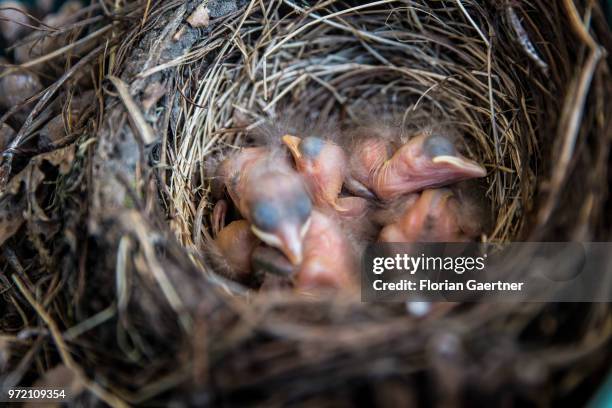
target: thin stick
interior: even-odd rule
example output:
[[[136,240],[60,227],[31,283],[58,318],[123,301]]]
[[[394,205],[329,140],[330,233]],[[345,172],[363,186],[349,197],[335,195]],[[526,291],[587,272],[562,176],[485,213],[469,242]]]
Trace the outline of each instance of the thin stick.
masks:
[[[126,108],[145,145],[146,146],[154,143],[157,139],[154,132],[145,119],[143,114],[130,94],[126,84],[120,79],[114,76],[108,76],[109,80],[113,83],[118,92],[120,97]]]
[[[564,0],[563,4],[569,16],[572,28],[583,42],[592,50],[599,49],[598,45],[593,38],[589,33],[582,20],[574,4],[573,0]]]
[[[481,38],[485,43],[487,47],[491,47],[488,40],[483,33],[476,23],[472,18],[463,5],[462,1],[460,0],[456,0],[457,3],[459,7],[468,20],[478,33]]]
[[[490,113],[490,117],[495,146],[496,165],[501,164],[500,144],[495,112],[495,105],[493,88],[492,73],[492,47],[489,45],[487,52],[487,71],[488,87],[489,95]],[[501,183],[497,183],[498,189],[499,198],[502,202],[504,199],[504,191]]]
[[[340,16],[344,14],[362,9],[393,2],[394,0],[383,0],[351,8],[351,9],[339,11],[323,17],[312,14],[315,20],[308,23],[286,36],[286,37],[265,53],[264,58],[266,58],[288,41],[293,38],[306,29],[318,23],[322,22],[333,26],[337,28],[348,30],[374,40],[389,44],[397,45],[398,47],[412,49],[404,44],[384,39],[360,30],[349,29],[343,25],[327,20]],[[285,1],[286,4],[304,13],[306,10],[288,1]]]
[[[88,42],[93,39],[103,34],[111,29],[113,25],[108,25],[102,28],[75,42],[58,49],[50,53],[34,59],[15,67],[10,68],[0,75],[2,77],[7,75],[20,69],[29,68],[47,61],[52,59],[58,56],[66,54],[70,50]]]
[[[145,26],[144,25],[148,17],[148,16],[150,9],[151,4],[151,0],[147,0],[143,16],[141,24],[141,28]]]
[[[579,131],[587,95],[597,66],[603,54],[601,49],[588,32],[578,13],[572,0],[564,0],[564,5],[569,16],[572,28],[580,38],[591,50],[587,59],[582,69],[576,86],[571,88],[575,91],[566,95],[563,112],[568,112],[571,105],[572,109],[569,118],[561,123],[559,130],[565,130],[563,137],[563,144],[551,182],[550,193],[547,200],[540,213],[542,223],[547,223],[558,202],[557,198],[566,179]]]

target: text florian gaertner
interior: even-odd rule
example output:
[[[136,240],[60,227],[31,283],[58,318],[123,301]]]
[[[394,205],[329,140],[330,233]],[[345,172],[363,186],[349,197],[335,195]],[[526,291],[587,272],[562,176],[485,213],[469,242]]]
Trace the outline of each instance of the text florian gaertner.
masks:
[[[486,254],[482,256],[451,257],[433,256],[413,256],[406,254],[396,254],[395,256],[385,257],[373,257],[372,262],[372,273],[378,276],[372,281],[372,288],[376,291],[421,291],[425,292],[498,291],[518,292],[523,289],[524,282],[484,281],[477,274],[485,269]],[[456,276],[471,273],[463,279],[443,279],[443,273],[452,273]],[[431,279],[434,274],[436,279]]]

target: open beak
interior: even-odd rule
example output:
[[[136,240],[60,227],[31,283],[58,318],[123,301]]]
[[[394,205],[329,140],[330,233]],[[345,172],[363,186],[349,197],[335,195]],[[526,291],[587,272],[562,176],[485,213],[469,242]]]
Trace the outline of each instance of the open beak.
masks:
[[[299,226],[293,223],[283,223],[276,232],[263,232],[253,225],[251,227],[254,234],[260,239],[267,244],[278,249],[288,258],[292,265],[299,265],[303,259],[303,246],[302,242],[304,233],[301,231]]]
[[[301,142],[301,138],[294,136],[290,135],[286,135],[282,137],[282,141],[289,149],[292,155],[296,161],[300,160],[302,156],[301,152],[299,150],[299,146]]]
[[[437,156],[432,159],[433,163],[446,165],[459,176],[467,178],[474,178],[485,177],[487,173],[485,168],[473,161],[462,157],[447,155],[440,155],[442,156]]]

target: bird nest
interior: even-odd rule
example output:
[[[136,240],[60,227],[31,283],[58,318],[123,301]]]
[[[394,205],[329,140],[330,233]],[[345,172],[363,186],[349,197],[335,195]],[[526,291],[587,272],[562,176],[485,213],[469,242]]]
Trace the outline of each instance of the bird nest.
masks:
[[[462,4],[431,6],[389,1],[356,5],[320,4],[305,8],[291,2],[249,6],[246,13],[227,18],[228,24],[215,30],[181,61],[176,61],[183,73],[176,86],[182,93],[180,117],[176,121],[168,186],[173,213],[171,227],[183,245],[198,250],[196,226],[202,225],[197,208],[212,205],[208,196],[211,173],[206,164],[208,157],[229,152],[252,142],[249,131],[266,122],[287,122],[287,116],[310,123],[336,123],[343,127],[358,126],[390,106],[401,118],[401,127],[428,129],[451,128],[462,136],[469,153],[488,169],[486,196],[491,203],[494,225],[482,238],[491,241],[542,239],[558,220],[552,218],[560,203],[574,209],[585,206],[588,195],[577,194],[572,204],[559,200],[567,185],[575,136],[568,125],[583,115],[576,99],[565,102],[554,95],[568,86],[574,73],[554,59],[555,55],[569,55],[570,49],[559,49],[569,33],[551,29],[540,29],[531,17],[539,12],[537,5],[518,9],[506,5],[492,11],[482,5]],[[595,227],[600,226],[601,210],[585,208],[584,219],[568,222]]]
[[[461,8],[450,9],[440,4],[440,9],[392,2],[355,5],[321,4],[304,9],[296,3],[271,3],[263,9],[254,4],[244,15],[238,15],[225,26],[214,31],[191,58],[204,58],[210,65],[203,69],[199,61],[182,69],[200,71],[196,85],[191,74],[177,87],[191,90],[173,144],[173,170],[169,182],[169,191],[175,214],[171,226],[183,244],[199,250],[193,239],[202,233],[192,228],[202,224],[195,209],[209,203],[206,158],[249,143],[249,130],[267,122],[305,121],[309,123],[336,123],[341,127],[357,126],[391,108],[401,119],[403,128],[451,128],[463,135],[474,156],[489,169],[487,196],[494,208],[495,226],[487,235],[487,240],[504,241],[530,233],[522,228],[536,191],[538,165],[547,153],[537,148],[537,131],[546,134],[555,130],[533,127],[535,123],[554,124],[540,119],[541,112],[550,110],[551,99],[537,98],[538,90],[551,87],[542,83],[546,76],[536,64],[524,67],[536,75],[517,75],[515,65],[507,62],[511,58],[527,59],[517,43],[512,57],[505,45],[495,52],[486,46],[492,42]]]
[[[522,3],[463,0],[441,2],[389,0],[363,2],[337,1],[212,1],[179,3],[150,1],[141,7],[107,10],[102,14],[116,18],[98,49],[110,76],[99,84],[107,96],[94,130],[78,139],[80,174],[86,174],[89,209],[79,211],[78,219],[87,221],[87,233],[67,222],[70,246],[57,256],[70,256],[64,296],[45,301],[55,308],[48,312],[31,297],[27,299],[47,326],[56,318],[69,329],[63,341],[54,322],[50,334],[60,349],[59,360],[74,371],[84,386],[111,405],[178,401],[190,404],[305,404],[452,405],[491,403],[552,405],[563,400],[582,404],[595,392],[610,356],[611,316],[609,304],[470,304],[435,308],[425,317],[412,316],[403,304],[367,304],[349,295],[305,297],[292,291],[258,292],[221,277],[203,254],[213,205],[211,164],[244,146],[252,145],[258,128],[294,118],[305,123],[333,123],[340,129],[361,125],[376,113],[393,111],[405,132],[451,130],[460,136],[462,151],[488,169],[483,194],[490,205],[493,224],[480,237],[486,242],[583,240],[604,242],[610,238],[609,210],[610,72],[604,56],[611,37],[600,10],[591,3],[534,1]],[[51,262],[28,261],[41,270],[41,277],[58,275]],[[81,234],[89,238],[81,243],[74,239]],[[69,347],[77,358],[64,353]]]

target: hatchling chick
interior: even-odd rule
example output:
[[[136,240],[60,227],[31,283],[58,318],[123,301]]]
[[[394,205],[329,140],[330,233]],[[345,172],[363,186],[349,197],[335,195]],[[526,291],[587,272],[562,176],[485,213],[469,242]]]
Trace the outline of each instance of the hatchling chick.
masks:
[[[456,188],[438,188],[425,190],[418,195],[412,195],[402,214],[383,228],[379,236],[379,242],[465,242],[474,240],[486,230],[488,215],[485,209],[475,200],[470,200]]]
[[[322,290],[350,290],[355,288],[355,278],[357,271],[357,260],[356,253],[347,235],[340,225],[338,218],[313,209],[311,225],[304,239],[304,256],[302,262],[298,265],[291,265],[281,254],[276,254],[274,249],[259,247],[255,250],[253,258],[259,267],[263,267],[267,273],[262,290],[279,288],[279,277],[283,278],[283,282],[292,282],[294,289],[299,292],[306,292],[310,293]],[[281,283],[280,287],[287,287]]]
[[[350,166],[351,174],[347,185],[355,194],[366,195],[373,195],[383,201],[389,201],[401,196],[426,189],[446,186],[464,180],[486,176],[486,170],[476,162],[465,157],[458,151],[452,138],[444,133],[422,132],[413,136],[406,142],[401,144],[400,129],[387,126],[358,127],[348,133],[352,142]]]
[[[230,156],[219,165],[216,176],[216,181],[213,185],[213,196],[219,199],[224,188],[243,218],[250,224],[250,228],[254,235],[266,244],[278,249],[295,265],[300,264],[303,258],[303,239],[307,232],[310,224],[312,208],[312,203],[306,187],[299,174],[290,166],[286,157],[273,149],[262,147],[247,147]]]
[[[220,200],[215,204],[211,221],[213,237],[207,236],[207,242],[205,247],[211,259],[226,277],[241,283],[248,284],[255,280],[254,279],[251,263],[251,259],[254,249],[262,243],[252,232],[250,223],[244,219],[232,221],[227,225],[225,225],[225,219],[227,212],[227,202],[224,200]]]
[[[348,174],[348,159],[343,148],[331,140],[316,136],[301,137],[289,135],[284,135],[281,140],[288,148],[294,160],[297,170],[303,177],[308,187],[315,206],[321,209],[332,209],[340,214],[348,217],[364,215],[368,208],[368,204],[366,200],[360,197],[350,196],[341,196],[342,189]]]
[[[345,290],[353,288],[355,284],[355,276],[357,269],[357,258],[353,247],[347,235],[340,226],[338,220],[333,217],[318,211],[313,211],[311,227],[305,237],[304,244],[304,258],[298,269],[295,279],[295,288],[300,291],[323,288],[343,289]]]

